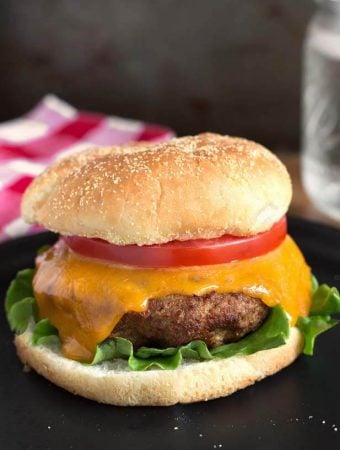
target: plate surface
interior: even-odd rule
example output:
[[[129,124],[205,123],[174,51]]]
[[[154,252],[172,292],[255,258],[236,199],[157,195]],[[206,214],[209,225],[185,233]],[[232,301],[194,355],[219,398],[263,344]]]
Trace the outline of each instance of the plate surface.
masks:
[[[229,397],[203,403],[162,408],[126,408],[103,405],[74,396],[53,385],[33,372],[24,373],[22,364],[18,361],[3,310],[0,314],[1,352],[0,379],[0,446],[2,450],[42,449],[59,450],[74,449],[89,450],[114,448],[119,449],[186,449],[262,449],[312,449],[340,448],[340,325],[319,338],[314,358],[301,356],[294,364],[281,372]],[[300,246],[319,280],[340,287],[340,231],[317,224],[291,218],[289,222],[290,232]],[[19,269],[32,266],[36,251],[41,245],[55,241],[53,234],[46,233],[29,237],[20,238],[0,245],[0,292],[3,299],[7,285]]]

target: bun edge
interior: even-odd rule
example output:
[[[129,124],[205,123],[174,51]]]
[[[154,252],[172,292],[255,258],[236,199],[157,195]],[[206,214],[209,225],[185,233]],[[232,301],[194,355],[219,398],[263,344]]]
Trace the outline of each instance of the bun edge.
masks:
[[[31,342],[32,335],[30,330],[15,337],[15,343],[20,360],[48,380],[72,393],[98,402],[120,406],[166,406],[181,403],[189,403],[209,400],[229,395],[279,371],[293,362],[301,352],[303,343],[302,335],[297,328],[292,328],[287,343],[279,347],[262,351],[246,356],[235,356],[227,359],[204,362],[186,362],[176,370],[151,370],[143,372],[135,372],[126,370],[122,361],[117,361],[110,363],[110,369],[106,363],[96,366],[88,366],[65,358],[54,350],[44,346],[33,346]]]

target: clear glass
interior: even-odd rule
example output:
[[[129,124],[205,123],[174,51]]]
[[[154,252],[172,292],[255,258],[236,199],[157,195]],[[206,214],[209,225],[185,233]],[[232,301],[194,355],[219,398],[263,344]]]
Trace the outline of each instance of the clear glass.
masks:
[[[318,2],[318,9],[308,27],[304,49],[302,116],[302,173],[303,183],[306,191],[316,206],[322,211],[333,218],[340,221],[340,0],[324,0]]]

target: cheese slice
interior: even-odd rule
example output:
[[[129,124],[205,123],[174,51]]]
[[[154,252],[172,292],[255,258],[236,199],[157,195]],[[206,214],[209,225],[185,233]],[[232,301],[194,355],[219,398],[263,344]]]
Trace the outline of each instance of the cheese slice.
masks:
[[[164,269],[148,269],[115,265],[104,261],[86,258],[71,251],[62,240],[45,254],[39,264],[33,283],[35,296],[37,300],[40,318],[47,318],[58,330],[61,338],[63,354],[69,358],[82,361],[91,361],[97,345],[108,337],[122,316],[129,311],[143,312],[147,309],[148,299],[163,297],[170,294],[196,295],[200,296],[213,291],[224,293],[242,293],[261,300],[270,307],[281,304],[290,317],[293,326],[298,317],[308,315],[311,295],[310,269],[307,265],[298,247],[288,235],[281,245],[266,255],[227,264]]]

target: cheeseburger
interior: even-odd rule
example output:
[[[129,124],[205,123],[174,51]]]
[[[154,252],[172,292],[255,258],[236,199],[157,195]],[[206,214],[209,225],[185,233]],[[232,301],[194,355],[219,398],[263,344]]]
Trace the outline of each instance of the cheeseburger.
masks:
[[[54,383],[74,393],[101,402],[118,405],[163,405],[201,401],[228,395],[284,368],[302,352],[312,355],[315,336],[337,323],[330,315],[339,310],[340,298],[336,289],[318,285],[295,242],[287,233],[285,216],[292,196],[291,182],[286,169],[276,156],[259,144],[243,139],[207,133],[154,144],[144,143],[93,149],[67,157],[53,164],[29,186],[22,201],[22,215],[27,222],[41,225],[61,235],[55,245],[38,253],[35,268],[21,271],[8,289],[5,305],[9,324],[16,333],[15,343],[20,360]]]

